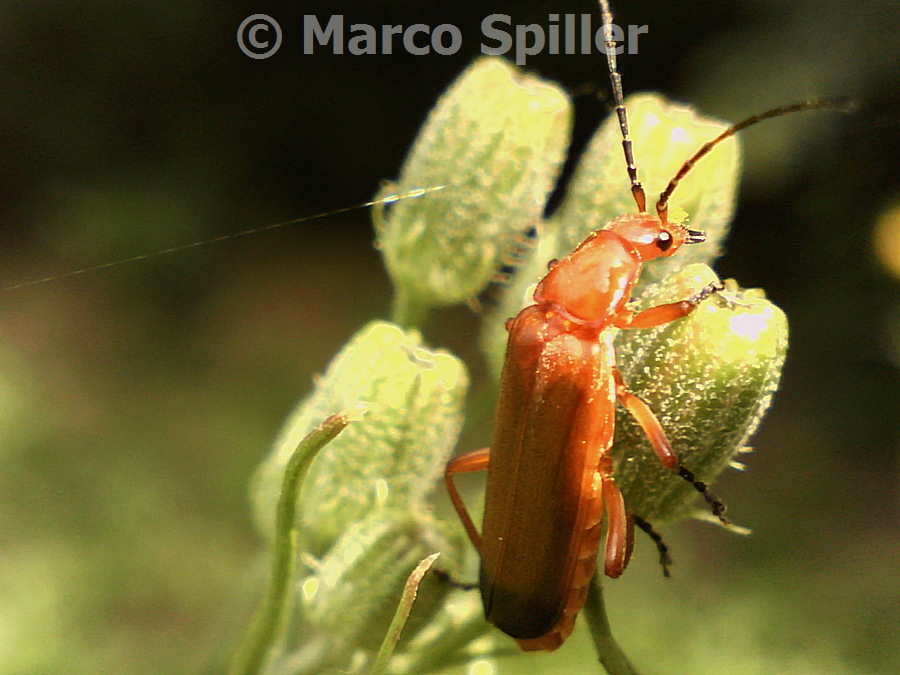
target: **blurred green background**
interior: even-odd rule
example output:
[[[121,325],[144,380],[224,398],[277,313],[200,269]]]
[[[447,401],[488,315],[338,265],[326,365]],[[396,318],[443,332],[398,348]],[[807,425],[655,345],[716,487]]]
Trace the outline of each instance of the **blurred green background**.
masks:
[[[791,319],[792,345],[780,395],[755,442],[746,475],[731,474],[718,486],[737,521],[754,529],[752,537],[738,538],[701,525],[683,525],[666,533],[678,561],[674,579],[664,582],[644,541],[629,575],[607,585],[613,625],[631,658],[648,673],[898,673],[897,407],[900,306],[896,284],[875,256],[875,224],[898,199],[898,6],[891,2],[662,1],[617,2],[618,24],[649,24],[636,55],[621,60],[626,91],[658,90],[729,120],[809,96],[851,94],[862,102],[855,117],[824,113],[770,123],[746,134],[747,168],[737,221],[719,273],[766,290]],[[391,296],[364,210],[0,295],[0,673],[194,672],[204,669],[244,617],[237,600],[260,551],[246,504],[246,483],[288,412],[342,343],[367,319],[386,316]],[[440,3],[436,2],[94,2],[0,2],[0,282],[3,286],[368,200],[384,178],[395,177],[411,140],[438,93],[478,54],[480,20],[488,13],[510,13],[515,23],[547,22],[547,13],[598,13],[593,2]],[[455,56],[304,56],[300,43],[303,13],[373,24],[453,23],[464,33],[463,48]],[[605,60],[595,56],[536,56],[527,65],[577,94],[577,147],[607,110]],[[472,312],[457,308],[434,316],[425,330],[430,342],[456,351],[483,377]],[[269,60],[250,60],[236,46],[237,25],[259,11],[275,16],[285,32],[281,50]],[[578,636],[558,654],[509,660],[502,671],[592,672],[591,656]],[[488,428],[470,430],[465,448],[486,443]]]

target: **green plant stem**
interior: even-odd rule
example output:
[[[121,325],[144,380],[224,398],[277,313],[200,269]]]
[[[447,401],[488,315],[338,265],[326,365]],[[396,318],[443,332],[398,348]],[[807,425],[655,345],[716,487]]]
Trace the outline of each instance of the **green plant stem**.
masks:
[[[591,581],[588,595],[584,610],[590,629],[591,636],[596,648],[600,662],[610,675],[638,675],[638,671],[632,665],[612,634],[610,623],[606,612],[600,572],[598,572]]]
[[[423,325],[430,307],[408,292],[404,290],[402,286],[395,285],[395,290],[392,311],[392,321],[403,328],[410,329],[412,328],[417,329]]]
[[[272,554],[272,573],[267,593],[232,662],[230,670],[231,675],[249,675],[261,672],[271,649],[282,633],[294,597],[293,588],[298,552],[298,533],[296,525],[297,500],[303,481],[316,454],[340,433],[352,421],[346,413],[332,415],[304,438],[288,460],[285,470],[282,488],[277,507],[275,537]]]

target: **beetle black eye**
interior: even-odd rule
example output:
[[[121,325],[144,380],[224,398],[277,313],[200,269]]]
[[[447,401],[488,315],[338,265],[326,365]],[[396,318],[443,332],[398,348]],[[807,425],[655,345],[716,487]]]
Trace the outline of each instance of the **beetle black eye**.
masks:
[[[660,251],[665,252],[672,246],[673,242],[673,238],[671,234],[667,231],[663,231],[657,236],[656,244]]]

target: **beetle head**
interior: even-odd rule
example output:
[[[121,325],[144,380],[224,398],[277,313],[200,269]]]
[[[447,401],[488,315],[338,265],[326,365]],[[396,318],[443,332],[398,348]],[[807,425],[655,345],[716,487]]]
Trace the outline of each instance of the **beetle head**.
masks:
[[[683,245],[701,243],[705,240],[705,234],[699,231],[691,230],[681,224],[665,221],[655,215],[646,212],[626,215],[614,220],[608,228],[632,244],[642,261],[671,256]]]

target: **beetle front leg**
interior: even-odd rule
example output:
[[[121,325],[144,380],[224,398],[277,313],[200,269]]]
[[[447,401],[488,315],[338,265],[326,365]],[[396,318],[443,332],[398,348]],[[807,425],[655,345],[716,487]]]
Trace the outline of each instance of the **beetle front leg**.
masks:
[[[616,327],[626,329],[639,329],[655,327],[666,324],[689,315],[698,307],[700,303],[711,295],[721,292],[726,287],[720,280],[709,284],[694,295],[682,301],[659,305],[636,313],[626,310],[616,315],[612,322]]]

